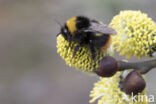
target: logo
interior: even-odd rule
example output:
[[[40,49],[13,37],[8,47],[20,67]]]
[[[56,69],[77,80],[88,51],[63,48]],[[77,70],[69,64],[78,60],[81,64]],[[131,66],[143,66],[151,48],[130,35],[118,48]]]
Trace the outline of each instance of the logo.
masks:
[[[139,103],[143,102],[141,103],[146,102],[147,102],[151,103],[155,101],[154,96],[155,95],[145,95],[138,93],[140,94],[135,95],[132,93],[133,94],[129,95],[124,94],[124,97],[121,99],[131,102],[136,103],[137,102],[141,102]]]

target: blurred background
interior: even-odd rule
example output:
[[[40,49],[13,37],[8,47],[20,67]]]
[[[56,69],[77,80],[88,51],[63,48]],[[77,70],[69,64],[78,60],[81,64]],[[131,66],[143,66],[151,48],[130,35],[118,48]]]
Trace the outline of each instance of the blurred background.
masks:
[[[153,20],[156,20],[156,5],[156,0],[0,0],[0,104],[88,104],[89,99],[89,93],[93,87],[93,83],[97,81],[98,77],[94,75],[90,75],[66,66],[65,63],[57,53],[56,44],[56,34],[60,31],[60,27],[55,21],[55,19],[62,24],[68,19],[73,16],[79,15],[83,15],[102,21],[108,25],[114,15],[118,14],[120,10],[130,9],[133,10],[140,10],[143,12],[148,13],[149,17],[153,18]],[[153,70],[147,74],[147,93],[156,95],[156,88],[155,77],[156,71]]]

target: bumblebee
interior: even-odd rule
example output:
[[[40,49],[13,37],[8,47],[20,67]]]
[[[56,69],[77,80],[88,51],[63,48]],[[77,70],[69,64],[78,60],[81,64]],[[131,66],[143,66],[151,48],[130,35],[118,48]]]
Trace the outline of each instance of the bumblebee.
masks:
[[[65,39],[69,42],[69,47],[71,43],[71,41],[77,42],[78,44],[75,48],[73,53],[73,57],[79,49],[79,48],[83,46],[87,46],[91,52],[92,58],[93,59],[95,58],[96,50],[97,49],[101,49],[105,52],[110,45],[111,41],[111,34],[116,34],[116,31],[110,27],[107,26],[107,25],[99,23],[98,21],[90,19],[84,16],[77,16],[69,19],[61,28],[61,30],[59,34],[62,34]]]

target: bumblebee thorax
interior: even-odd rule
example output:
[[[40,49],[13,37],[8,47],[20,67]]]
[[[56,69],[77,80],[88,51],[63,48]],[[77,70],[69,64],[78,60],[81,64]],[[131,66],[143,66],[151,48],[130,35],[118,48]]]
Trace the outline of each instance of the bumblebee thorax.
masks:
[[[79,16],[75,16],[77,17],[73,17],[69,19],[66,23],[66,27],[67,26],[70,33],[74,33],[76,31],[87,28],[89,27],[90,23],[89,19],[87,17]]]

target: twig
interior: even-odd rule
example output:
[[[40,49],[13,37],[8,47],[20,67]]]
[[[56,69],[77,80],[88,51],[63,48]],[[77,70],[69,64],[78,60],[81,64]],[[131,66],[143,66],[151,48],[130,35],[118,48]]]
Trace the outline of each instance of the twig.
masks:
[[[138,69],[136,70],[140,71],[140,73],[144,74],[148,72],[152,69],[156,67],[156,58],[153,59],[144,61],[136,62],[132,62],[118,61],[119,67],[119,71],[122,71],[130,69]]]

